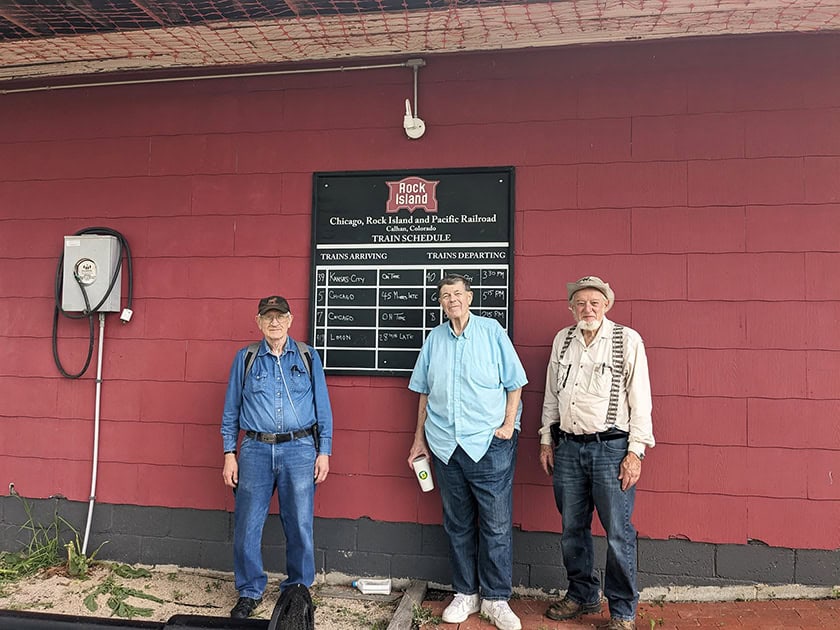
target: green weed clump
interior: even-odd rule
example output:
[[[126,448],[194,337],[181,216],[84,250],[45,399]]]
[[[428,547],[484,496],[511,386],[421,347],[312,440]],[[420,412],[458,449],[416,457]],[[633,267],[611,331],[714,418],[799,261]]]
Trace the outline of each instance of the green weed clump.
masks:
[[[127,587],[117,583],[112,572],[101,584],[90,591],[83,601],[85,606],[90,612],[95,612],[99,609],[97,598],[101,595],[107,595],[107,605],[111,610],[111,615],[124,618],[141,617],[150,617],[154,613],[151,608],[135,606],[127,601],[130,596],[136,598],[164,604],[164,600],[143,591]]]
[[[68,574],[73,577],[86,578],[96,556],[102,545],[89,555],[82,552],[79,532],[65,519],[59,515],[57,506],[53,514],[52,522],[46,525],[36,521],[30,503],[19,494],[14,494],[21,502],[27,518],[26,522],[20,527],[20,531],[25,533],[29,541],[19,552],[0,552],[0,587],[5,583],[14,582],[33,575],[43,570],[64,564]],[[67,538],[64,533],[72,534],[72,542],[62,543]],[[63,560],[62,550],[66,550],[66,561]]]
[[[27,534],[29,541],[22,550],[15,552],[0,552],[0,593],[4,592],[3,587],[36,574],[46,569],[64,565],[68,575],[85,580],[95,563],[94,559],[102,545],[89,555],[82,552],[78,531],[55,510],[51,524],[44,525],[36,521],[32,513],[32,507],[24,497],[16,494],[22,503],[27,519],[20,529]],[[123,617],[150,617],[153,613],[152,609],[134,605],[127,600],[133,598],[164,604],[162,599],[140,590],[131,588],[117,582],[116,578],[131,579],[152,577],[148,570],[124,564],[113,564],[107,577],[103,582],[89,591],[84,599],[84,606],[93,613],[100,607],[97,599],[101,596],[107,596],[106,602],[112,616]],[[62,543],[62,535],[69,532],[72,537],[69,543]]]
[[[46,525],[36,522],[32,514],[32,507],[24,498],[17,495],[21,501],[28,520],[21,526],[20,530],[27,533],[29,541],[23,549],[17,552],[0,552],[0,582],[13,582],[35,574],[44,569],[61,564],[61,532],[62,526],[73,528],[55,510],[52,523]]]
[[[82,578],[86,578],[90,570],[94,564],[94,558],[104,544],[104,542],[92,553],[88,555],[82,552],[82,546],[77,532],[73,530],[75,537],[74,541],[64,544],[67,551],[67,559],[66,566],[68,574],[72,577]]]

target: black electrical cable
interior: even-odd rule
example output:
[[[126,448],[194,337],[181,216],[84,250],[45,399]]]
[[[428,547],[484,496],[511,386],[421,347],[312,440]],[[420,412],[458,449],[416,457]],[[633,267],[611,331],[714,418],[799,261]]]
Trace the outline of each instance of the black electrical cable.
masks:
[[[73,379],[81,377],[87,370],[91,362],[94,345],[94,315],[102,306],[106,302],[118,280],[122,266],[122,255],[125,251],[127,274],[127,298],[126,311],[130,314],[133,298],[133,287],[132,264],[129,245],[124,236],[116,230],[104,227],[89,227],[75,232],[76,236],[88,234],[111,236],[115,237],[119,245],[119,251],[116,263],[109,285],[100,302],[91,308],[86,290],[78,274],[74,270],[74,277],[80,288],[85,302],[85,310],[77,314],[65,312],[62,307],[62,293],[64,274],[63,268],[64,252],[60,256],[56,273],[54,294],[55,300],[52,334],[52,350],[55,363],[59,371],[64,377]],[[86,360],[80,372],[73,374],[66,371],[62,365],[59,357],[57,343],[59,314],[69,319],[89,318],[89,346]]]

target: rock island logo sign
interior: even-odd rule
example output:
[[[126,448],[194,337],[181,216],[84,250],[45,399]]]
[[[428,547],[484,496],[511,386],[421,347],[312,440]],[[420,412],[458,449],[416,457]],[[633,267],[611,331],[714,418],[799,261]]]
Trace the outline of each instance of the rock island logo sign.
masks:
[[[440,181],[430,181],[414,175],[395,182],[386,182],[389,189],[389,195],[386,205],[386,214],[397,213],[400,209],[405,208],[411,213],[418,209],[422,209],[427,213],[438,213],[438,201],[436,195],[436,188]]]

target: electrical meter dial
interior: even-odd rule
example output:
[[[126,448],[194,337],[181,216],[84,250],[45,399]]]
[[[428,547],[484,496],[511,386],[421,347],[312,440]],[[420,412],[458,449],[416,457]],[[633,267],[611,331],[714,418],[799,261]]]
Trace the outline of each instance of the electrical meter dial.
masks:
[[[96,262],[88,258],[82,258],[75,264],[74,272],[80,283],[86,286],[90,286],[96,281],[97,275],[97,267]]]

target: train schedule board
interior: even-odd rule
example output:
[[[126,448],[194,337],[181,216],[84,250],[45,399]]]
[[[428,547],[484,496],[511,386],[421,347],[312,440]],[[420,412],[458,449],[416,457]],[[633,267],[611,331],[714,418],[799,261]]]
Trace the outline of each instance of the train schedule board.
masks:
[[[510,167],[433,170],[314,173],[311,328],[314,348],[320,353],[327,374],[409,376],[427,333],[446,319],[437,297],[437,283],[445,274],[456,273],[470,279],[474,296],[470,312],[496,319],[512,335],[513,221],[514,170]]]

